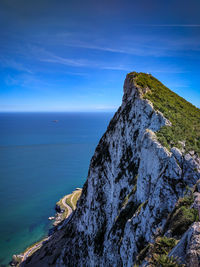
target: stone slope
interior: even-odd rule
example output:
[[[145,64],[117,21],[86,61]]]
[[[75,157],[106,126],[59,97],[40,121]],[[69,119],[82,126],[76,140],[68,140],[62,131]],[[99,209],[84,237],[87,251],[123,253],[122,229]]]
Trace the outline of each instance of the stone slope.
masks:
[[[178,258],[180,263],[184,264],[185,262],[188,266],[197,267],[199,266],[200,258],[200,223],[196,222],[191,226],[183,236],[177,246],[173,248],[169,255],[170,256],[176,257]]]
[[[87,180],[83,188],[81,196],[77,204],[77,209],[73,212],[63,228],[58,231],[34,254],[22,265],[27,266],[133,266],[138,255],[149,242],[154,242],[154,237],[163,230],[169,214],[172,212],[179,198],[183,196],[187,187],[192,187],[200,177],[200,161],[196,153],[184,155],[178,148],[172,148],[170,152],[158,142],[155,132],[160,130],[164,126],[170,126],[171,122],[166,119],[161,112],[155,110],[152,103],[143,97],[148,88],[143,89],[134,83],[128,74],[124,84],[124,94],[122,104],[111,121],[106,132],[101,139],[91,160]]]

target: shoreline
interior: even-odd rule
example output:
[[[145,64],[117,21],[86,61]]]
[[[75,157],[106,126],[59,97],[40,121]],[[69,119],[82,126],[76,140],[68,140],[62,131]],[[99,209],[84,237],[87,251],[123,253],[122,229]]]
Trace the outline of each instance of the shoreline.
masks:
[[[25,249],[25,251],[17,255],[13,255],[12,258],[11,262],[8,264],[11,266],[17,266],[15,267],[23,266],[23,262],[36,251],[45,243],[50,239],[53,233],[60,229],[61,229],[64,224],[64,222],[72,213],[76,208],[76,204],[81,194],[82,190],[81,188],[77,188],[70,194],[66,195],[59,200],[56,204],[55,206],[55,210],[56,212],[54,216],[50,216],[48,219],[53,221],[52,226],[49,230],[48,236],[44,237],[43,239],[33,244]]]

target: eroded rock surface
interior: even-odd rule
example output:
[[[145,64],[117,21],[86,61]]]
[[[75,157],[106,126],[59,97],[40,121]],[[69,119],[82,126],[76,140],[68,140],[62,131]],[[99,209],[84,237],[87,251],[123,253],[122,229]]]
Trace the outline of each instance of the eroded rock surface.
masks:
[[[193,224],[183,236],[182,238],[176,247],[170,252],[169,256],[177,257],[179,262],[188,266],[197,267],[199,267],[200,261],[200,223],[198,222],[197,222]]]
[[[200,177],[199,158],[193,155],[183,155],[181,151],[174,147],[170,152],[157,141],[155,132],[165,125],[170,127],[171,123],[159,112],[155,111],[150,101],[142,98],[144,91],[134,85],[127,75],[124,85],[124,94],[122,104],[111,121],[106,132],[101,139],[91,160],[88,177],[77,205],[77,209],[72,214],[63,228],[52,236],[47,243],[22,265],[25,266],[133,266],[138,254],[148,243],[153,241],[158,229],[163,229],[169,214],[174,208],[179,198],[183,196],[187,186],[192,187]]]

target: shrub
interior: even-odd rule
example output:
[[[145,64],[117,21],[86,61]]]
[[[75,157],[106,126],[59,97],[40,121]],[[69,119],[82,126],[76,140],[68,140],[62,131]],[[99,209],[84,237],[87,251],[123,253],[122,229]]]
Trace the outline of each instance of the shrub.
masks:
[[[160,236],[155,239],[155,243],[154,244],[150,243],[140,252],[136,260],[136,264],[141,265],[144,260],[148,262],[148,266],[155,267],[160,266],[167,267],[165,266],[174,267],[181,267],[184,265],[180,265],[177,261],[177,259],[172,257],[168,257],[168,254],[178,242],[176,239],[172,238],[168,238],[164,236]]]
[[[168,257],[168,254],[178,242],[176,239],[172,238],[168,238],[164,236],[162,237],[160,237],[156,238],[155,243],[151,245],[151,247],[149,253],[150,256],[149,259],[150,266],[160,266],[167,267],[165,266],[172,267],[179,267],[183,266],[178,263],[176,259],[172,257]]]
[[[181,264],[181,265],[178,263],[176,258],[172,257],[168,257],[167,255],[163,254],[161,255],[154,255],[154,258],[156,262],[156,265],[153,266],[171,267],[180,267],[185,266]]]
[[[180,144],[179,141],[185,141],[185,148],[186,152],[193,150],[199,154],[200,154],[200,109],[199,109],[184,99],[173,92],[165,86],[159,81],[150,74],[132,72],[127,75],[135,85],[143,89],[148,88],[147,92],[142,97],[151,101],[155,109],[160,111],[172,124],[172,126],[165,126],[160,129],[157,133],[157,138],[161,144],[169,149],[170,147],[175,146],[180,148]]]
[[[176,240],[173,238],[168,238],[165,236],[161,237],[158,237],[156,240],[156,241],[154,245],[155,253],[160,254],[168,254],[169,251],[177,244],[177,240]]]
[[[192,195],[189,196],[185,196],[184,198],[179,199],[179,200],[175,208],[171,214],[167,222],[165,227],[166,229],[164,230],[170,229],[172,233],[173,236],[178,236],[182,235],[185,231],[187,231],[189,227],[193,222],[198,221],[198,213],[196,209],[190,207],[193,204],[194,200]]]

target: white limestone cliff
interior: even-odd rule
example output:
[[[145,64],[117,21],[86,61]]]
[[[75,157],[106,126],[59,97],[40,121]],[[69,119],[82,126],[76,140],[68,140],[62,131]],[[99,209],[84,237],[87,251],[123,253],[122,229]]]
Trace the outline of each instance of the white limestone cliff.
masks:
[[[187,186],[192,187],[200,177],[200,162],[197,155],[184,155],[176,147],[169,151],[160,144],[157,140],[155,132],[165,125],[170,127],[171,123],[159,111],[155,111],[151,102],[142,98],[143,90],[135,86],[127,75],[124,85],[124,94],[122,104],[111,121],[106,132],[101,139],[91,160],[87,179],[76,209],[62,228],[53,235],[46,244],[24,263],[23,266],[128,266],[134,266],[137,255],[149,242],[153,242],[158,231],[163,229],[169,214],[174,208],[179,198],[183,196]]]

